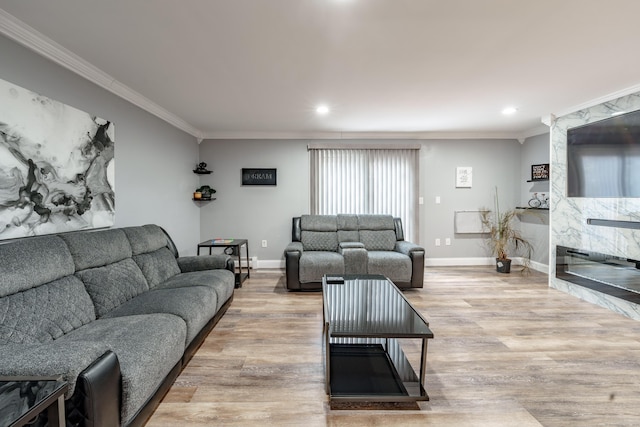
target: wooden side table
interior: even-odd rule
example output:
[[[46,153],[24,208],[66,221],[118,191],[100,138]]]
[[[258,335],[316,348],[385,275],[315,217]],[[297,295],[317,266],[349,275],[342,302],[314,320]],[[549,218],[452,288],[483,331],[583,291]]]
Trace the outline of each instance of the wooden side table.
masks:
[[[197,246],[197,254],[200,255],[201,248],[209,248],[209,255],[212,255],[212,248],[216,247],[227,248],[231,248],[234,255],[237,255],[238,259],[238,271],[235,278],[235,285],[237,288],[242,287],[242,283],[248,278],[250,278],[250,262],[248,246],[248,239],[212,239],[199,243]],[[245,249],[246,273],[243,272],[243,264],[241,248],[243,245]]]
[[[64,395],[68,389],[68,384],[59,378],[53,377],[0,377],[0,426],[20,427],[30,424],[43,412],[47,410],[48,418],[48,425],[52,427],[62,427],[66,426]]]

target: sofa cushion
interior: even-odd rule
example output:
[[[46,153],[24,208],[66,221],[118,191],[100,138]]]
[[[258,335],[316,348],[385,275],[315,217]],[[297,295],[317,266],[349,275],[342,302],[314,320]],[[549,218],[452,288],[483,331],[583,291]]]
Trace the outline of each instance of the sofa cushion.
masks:
[[[63,240],[56,236],[39,237],[23,239],[0,245],[0,297],[6,296],[38,286],[73,274],[75,270],[73,258]]]
[[[93,268],[77,272],[76,275],[81,279],[85,286],[94,303],[97,317],[100,318],[117,307],[149,289],[147,282],[139,267],[130,257],[121,261],[101,267]]]
[[[338,241],[341,243],[346,242],[358,242],[360,241],[359,232],[356,230],[339,230],[337,233],[338,237]]]
[[[336,252],[313,251],[309,252],[305,251],[301,255],[299,262],[300,283],[319,282],[325,274],[344,274],[344,260],[342,255]]]
[[[179,289],[156,289],[146,292],[123,304],[108,313],[104,318],[110,318],[144,314],[163,313],[172,314],[180,317],[185,321],[187,328],[185,347],[195,338],[198,333],[217,312],[217,295],[214,288],[203,286],[192,286]]]
[[[314,231],[337,231],[337,217],[334,215],[302,215],[300,220],[300,224],[301,230]]]
[[[146,401],[156,390],[169,372],[182,359],[186,334],[186,324],[180,317],[169,314],[149,314],[143,315],[99,319],[72,332],[61,339],[76,342],[85,341],[89,343],[98,342],[103,343],[116,354],[119,361],[122,377],[122,398],[121,417],[122,425],[127,425]]]
[[[387,251],[368,251],[368,274],[380,274],[385,276],[394,281],[403,282],[407,282],[411,281],[412,267],[411,259],[406,255],[397,252]]]
[[[146,279],[150,289],[181,272],[176,259],[168,247],[163,247],[152,252],[139,254],[132,257],[141,270]]]
[[[96,319],[93,304],[81,281],[76,276],[71,275],[40,286],[0,298],[0,344],[17,343],[40,343],[54,340],[71,331],[89,323]]]
[[[360,230],[360,240],[368,251],[393,251],[395,247],[396,237],[394,230]]]
[[[358,222],[360,230],[395,230],[395,225],[393,217],[390,215],[362,214],[364,215],[358,215]]]
[[[122,229],[129,239],[134,256],[135,255],[152,252],[163,247],[167,247],[168,243],[167,236],[159,226],[152,224],[133,227],[127,227]]]
[[[370,251],[394,251],[396,239],[394,218],[389,215],[358,215],[360,241],[364,244],[366,249]]]
[[[308,231],[302,230],[301,235],[301,241],[305,251],[329,251],[336,252],[338,249],[338,236],[335,231],[329,232]]]
[[[235,276],[231,271],[219,269],[220,270],[197,271],[179,274],[158,285],[157,289],[165,289],[198,286],[205,286],[214,290],[217,296],[216,313],[222,306],[233,294],[235,286]]]
[[[132,253],[131,247],[125,233],[120,229],[109,229],[90,232],[84,231],[60,234],[60,236],[66,243],[74,259],[76,270],[82,270],[91,268],[104,266],[131,257]]]
[[[359,230],[358,216],[354,214],[337,214],[337,226],[338,230],[351,231],[355,231]]]

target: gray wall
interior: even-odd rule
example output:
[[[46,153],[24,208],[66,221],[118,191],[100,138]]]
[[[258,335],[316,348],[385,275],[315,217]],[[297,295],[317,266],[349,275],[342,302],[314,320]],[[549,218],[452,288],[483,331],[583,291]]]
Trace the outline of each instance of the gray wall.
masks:
[[[459,210],[470,210],[493,207],[494,187],[498,187],[501,206],[507,208],[521,204],[522,170],[530,168],[530,162],[523,166],[523,146],[516,140],[481,140],[474,140],[373,141],[351,140],[332,141],[284,140],[204,140],[200,146],[200,160],[206,162],[214,173],[201,178],[201,183],[210,185],[217,190],[216,199],[201,206],[201,240],[217,237],[249,238],[251,256],[257,256],[264,268],[263,260],[278,261],[283,258],[283,250],[291,238],[291,218],[309,212],[309,163],[307,143],[390,144],[421,144],[420,157],[420,194],[424,199],[424,204],[420,206],[420,237],[418,243],[426,248],[428,258],[448,259],[485,258],[489,256],[482,234],[454,234],[454,211]],[[242,168],[277,168],[278,182],[277,187],[242,187],[240,181]],[[473,166],[473,188],[455,188],[455,171],[457,166]],[[442,245],[437,248],[434,244],[436,238],[440,238]],[[260,242],[267,239],[268,247],[262,249]],[[435,196],[440,196],[441,204],[435,204]],[[451,246],[444,245],[447,237],[451,239]]]
[[[215,201],[204,203],[201,207],[200,227],[202,240],[218,237],[233,238],[248,238],[250,255],[261,260],[281,260],[285,246],[291,241],[291,217],[309,213],[309,164],[305,142],[297,140],[204,140],[200,146],[200,160],[206,162],[213,174],[200,177],[201,184],[207,184],[217,190]],[[241,172],[241,168],[277,168],[277,186],[241,186]],[[267,240],[267,248],[261,248],[261,240]]]
[[[92,114],[111,121],[115,124],[115,153],[116,227],[155,223],[165,228],[173,237],[182,254],[194,253],[199,237],[199,208],[191,199],[191,195],[199,180],[192,171],[198,159],[198,147],[196,139],[137,107],[4,37],[0,35],[0,78]]]
[[[459,211],[472,211],[484,208],[493,209],[494,191],[497,186],[501,208],[514,207],[519,199],[519,183],[517,179],[520,173],[520,144],[515,140],[442,140],[424,141],[421,153],[421,193],[425,199],[421,211],[421,244],[426,248],[427,258],[469,258],[486,257],[490,255],[482,234],[454,234],[454,212]],[[455,181],[456,170],[458,166],[472,167],[472,188],[456,188]],[[441,246],[435,246],[435,238],[441,239]],[[441,204],[434,203],[436,196],[440,197]],[[451,245],[447,246],[445,242],[447,238],[451,238]]]
[[[528,206],[529,200],[533,197],[536,192],[540,194],[543,193],[547,196],[550,196],[550,181],[530,183],[526,181],[531,179],[531,165],[538,164],[550,163],[550,134],[547,133],[526,139],[522,146],[521,155],[521,161],[522,165],[521,172],[521,206]],[[534,252],[531,260],[541,264],[548,265],[549,261],[549,239],[550,235],[549,224],[549,211],[533,211],[533,214],[523,215],[520,216],[522,233],[534,246]]]

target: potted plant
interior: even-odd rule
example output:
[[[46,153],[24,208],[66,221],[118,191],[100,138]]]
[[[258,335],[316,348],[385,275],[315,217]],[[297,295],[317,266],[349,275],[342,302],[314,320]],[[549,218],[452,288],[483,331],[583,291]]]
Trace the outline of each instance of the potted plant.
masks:
[[[521,256],[523,267],[522,271],[528,271],[530,259],[533,251],[533,245],[526,239],[521,234],[514,221],[518,213],[517,209],[511,209],[501,212],[499,206],[497,187],[494,195],[495,211],[485,210],[481,210],[481,219],[483,227],[487,234],[488,244],[496,258],[496,270],[501,273],[509,273],[511,264],[509,253],[512,249],[515,255]]]
[[[206,200],[211,200],[212,196],[212,195],[216,193],[216,190],[207,185],[204,185],[197,189],[196,188],[196,193],[201,193],[201,199]]]

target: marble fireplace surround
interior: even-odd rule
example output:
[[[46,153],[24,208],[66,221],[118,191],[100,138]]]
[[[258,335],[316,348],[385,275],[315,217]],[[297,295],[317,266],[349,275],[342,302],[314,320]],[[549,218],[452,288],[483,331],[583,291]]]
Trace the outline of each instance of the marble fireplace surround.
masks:
[[[570,198],[566,196],[567,180],[566,150],[567,146],[567,129],[608,118],[616,113],[640,110],[640,93],[635,93],[557,118],[551,124],[551,158],[550,263],[550,286],[640,321],[640,306],[636,303],[561,279],[556,277],[557,263],[556,247],[562,246],[588,252],[596,252],[622,258],[640,260],[640,230],[623,226],[640,222],[640,198]]]

